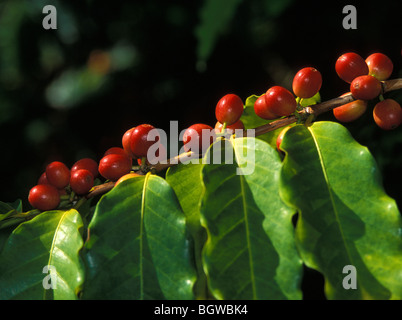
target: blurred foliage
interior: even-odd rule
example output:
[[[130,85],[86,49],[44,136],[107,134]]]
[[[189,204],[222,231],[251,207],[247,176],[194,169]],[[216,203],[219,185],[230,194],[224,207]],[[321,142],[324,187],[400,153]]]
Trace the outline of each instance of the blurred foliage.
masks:
[[[322,100],[327,100],[348,91],[348,86],[337,77],[333,67],[337,57],[347,51],[354,51],[366,56],[375,51],[386,53],[394,62],[394,77],[402,77],[400,37],[400,2],[387,0],[381,2],[370,0],[356,6],[358,14],[358,30],[343,30],[342,25],[342,9],[346,2],[327,2],[266,0],[126,1],[122,2],[86,1],[3,0],[0,5],[0,142],[2,147],[1,170],[3,181],[0,192],[2,201],[12,202],[21,197],[25,206],[28,191],[36,182],[46,164],[55,159],[71,164],[80,157],[88,156],[98,160],[107,148],[121,144],[121,136],[129,128],[141,123],[150,123],[165,130],[169,130],[169,120],[178,120],[180,131],[197,121],[215,125],[214,107],[219,98],[230,91],[236,93],[244,99],[254,94],[260,95],[273,85],[282,85],[291,88],[292,77],[300,68],[310,65],[320,70],[324,80],[321,92]],[[368,112],[359,120],[346,126],[360,143],[369,147],[382,169],[387,192],[401,204],[401,192],[399,176],[402,172],[402,128],[389,132],[379,130],[374,124],[371,114],[372,104]],[[44,30],[42,8],[50,3],[57,8],[57,30]],[[389,94],[402,104],[402,91]],[[319,119],[335,120],[329,113]]]
[[[234,16],[238,7],[242,0],[230,0],[222,1],[206,0],[200,11],[200,21],[195,30],[195,34],[198,40],[197,50],[198,68],[201,72],[205,67],[206,61],[212,53],[214,47],[220,36],[230,25],[230,23]]]

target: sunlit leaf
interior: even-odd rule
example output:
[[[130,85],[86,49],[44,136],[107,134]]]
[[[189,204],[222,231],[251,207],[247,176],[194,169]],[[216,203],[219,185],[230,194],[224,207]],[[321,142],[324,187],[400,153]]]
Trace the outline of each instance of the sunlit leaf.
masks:
[[[210,289],[217,299],[300,299],[301,260],[298,256],[294,243],[294,231],[291,221],[293,211],[281,201],[278,191],[279,173],[281,165],[280,159],[276,151],[266,143],[258,139],[250,138],[238,138],[226,143],[225,147],[220,142],[216,143],[207,158],[221,153],[222,164],[211,161],[203,167],[202,174],[205,188],[201,205],[202,221],[208,232],[208,239],[204,249],[204,265],[208,278]]]
[[[287,153],[281,175],[281,192],[285,201],[296,208],[299,214],[296,231],[296,239],[299,250],[306,265],[321,272],[325,278],[325,293],[329,299],[402,299],[402,226],[401,217],[394,200],[385,193],[382,184],[381,177],[374,159],[368,150],[353,139],[347,129],[339,124],[330,122],[317,122],[309,127],[299,125],[287,131],[281,146]],[[342,281],[348,275],[343,273],[344,266],[354,266],[357,272],[356,289],[346,289]]]
[[[82,221],[77,211],[73,210],[66,211],[50,211],[44,212],[27,222],[23,223],[16,228],[8,239],[0,257],[0,299],[25,299],[42,300],[77,299],[84,280],[84,269],[79,253],[83,245],[83,240],[81,235]],[[56,271],[54,278],[50,278],[52,270]]]
[[[88,280],[85,285],[83,299],[193,299],[192,287],[195,281],[195,273],[190,256],[189,244],[184,215],[173,191],[166,181],[155,175],[146,176],[124,181],[107,194],[103,196],[96,208],[95,214],[89,226],[90,239],[86,244],[85,260],[88,268]]]
[[[194,288],[196,297],[200,299],[204,299],[208,297],[208,292],[205,273],[204,272],[201,259],[201,252],[206,239],[206,234],[205,230],[200,223],[200,216],[199,205],[203,188],[201,176],[202,163],[185,163],[169,168],[165,178],[175,191],[179,201],[187,220],[187,224],[194,241],[194,255],[197,271],[197,281]]]

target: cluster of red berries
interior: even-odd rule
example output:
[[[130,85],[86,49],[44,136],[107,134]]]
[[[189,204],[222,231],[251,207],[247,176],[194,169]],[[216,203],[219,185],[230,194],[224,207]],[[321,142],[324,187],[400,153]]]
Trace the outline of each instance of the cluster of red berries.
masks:
[[[217,121],[214,128],[206,124],[200,123],[195,124],[186,129],[183,136],[184,151],[202,152],[204,151],[203,137],[207,137],[209,140],[207,146],[213,143],[216,138],[216,135],[222,133],[223,131],[227,134],[233,134],[236,129],[244,130],[245,128],[243,123],[240,119],[243,113],[244,107],[242,99],[237,95],[232,93],[224,96],[218,101],[215,109],[215,113]]]
[[[155,127],[149,124],[141,124],[126,131],[122,138],[122,147],[112,147],[105,152],[99,163],[89,158],[82,159],[75,163],[70,169],[62,162],[54,161],[47,166],[45,171],[39,179],[37,185],[30,190],[28,200],[33,207],[42,210],[51,210],[57,208],[60,203],[60,196],[73,193],[80,196],[87,194],[94,185],[94,180],[99,174],[107,180],[114,181],[118,184],[125,179],[139,175],[132,171],[133,160],[140,165],[150,162],[148,151],[160,138]],[[190,127],[185,131],[183,139],[185,151],[187,146],[191,139],[197,140],[199,146],[202,146],[202,130],[204,129],[218,133],[222,130],[223,123],[227,130],[244,129],[244,125],[240,120],[243,110],[243,102],[237,95],[228,94],[219,101],[216,110],[217,119],[221,120],[216,123],[215,130],[210,126],[202,124],[196,124]],[[160,143],[155,153],[156,157],[166,157],[166,148]],[[148,134],[154,129],[153,134],[154,140]],[[211,144],[215,138],[211,134]]]
[[[333,112],[335,117],[342,122],[350,122],[355,120],[364,114],[367,108],[367,102],[378,97],[380,100],[375,106],[373,110],[373,117],[376,124],[381,128],[385,130],[389,130],[394,129],[402,123],[402,109],[398,102],[392,99],[384,99],[382,95],[382,82],[391,76],[393,69],[393,63],[385,54],[379,53],[373,53],[365,60],[359,55],[353,52],[349,52],[342,55],[338,58],[335,65],[335,69],[339,77],[346,82],[350,84],[350,92],[356,100],[334,109]]]
[[[84,196],[93,188],[95,179],[99,174],[107,180],[113,181],[117,184],[126,179],[139,174],[132,172],[133,159],[141,166],[150,164],[149,149],[161,139],[156,128],[148,124],[141,124],[126,131],[122,138],[122,147],[112,147],[105,152],[99,164],[93,160],[88,158],[79,160],[69,169],[64,163],[56,161],[49,164],[36,185],[30,191],[28,199],[32,206],[40,210],[51,210],[57,208],[60,203],[60,196],[67,194],[71,200],[71,194]],[[388,78],[392,73],[393,65],[388,57],[380,53],[372,54],[365,60],[355,53],[346,53],[337,60],[335,67],[336,71],[340,78],[349,83],[351,93],[356,100],[337,108],[333,111],[336,118],[341,121],[351,121],[362,115],[367,106],[367,101],[380,96],[380,101],[375,107],[373,113],[375,122],[382,128],[388,130],[397,127],[402,121],[402,109],[396,101],[391,99],[382,99],[382,81]],[[269,89],[254,102],[254,110],[256,115],[265,120],[272,120],[282,117],[286,117],[301,109],[301,101],[315,96],[320,90],[322,83],[321,73],[313,67],[307,67],[298,71],[294,77],[292,85],[293,93],[281,86],[274,86]],[[243,100],[237,95],[232,93],[224,96],[219,100],[215,108],[216,122],[215,128],[203,123],[196,123],[185,130],[183,137],[184,150],[199,153],[205,152],[207,147],[212,144],[218,135],[232,135],[236,129],[244,130],[244,124],[240,119],[244,110]],[[165,146],[160,142],[154,152],[156,157],[165,159],[167,155]],[[284,134],[290,127],[285,127],[277,138],[277,144],[278,152]],[[209,140],[203,143],[206,136]]]
[[[295,112],[298,106],[298,101],[312,97],[317,94],[321,87],[322,83],[322,77],[320,72],[316,69],[312,67],[307,67],[298,71],[293,80],[293,91],[296,97],[289,91],[285,88],[280,86],[274,86],[268,89],[266,93],[262,95],[255,101],[254,108],[255,114],[265,120],[271,120],[290,115]],[[215,114],[217,121],[215,128],[215,134],[220,134],[224,129],[226,134],[232,134],[236,129],[240,129],[244,130],[244,124],[240,119],[243,113],[244,107],[243,100],[237,95],[232,93],[224,96],[218,101],[215,110]],[[208,131],[204,136],[209,138],[208,145],[214,142],[214,136],[207,133],[213,132],[213,128],[206,124],[198,123],[191,126],[185,131],[183,139],[184,147],[185,151],[189,151],[191,147],[187,147],[192,140],[193,145],[198,146],[198,150],[191,150],[196,152],[202,150],[203,143],[202,140],[204,130]]]
[[[262,95],[255,101],[254,108],[255,113],[264,120],[271,120],[290,115],[296,111],[300,99],[305,99],[310,98],[317,94],[321,87],[322,83],[322,77],[320,73],[317,69],[311,67],[307,67],[300,70],[295,76],[293,82],[293,91],[299,99],[295,98],[293,94],[285,88],[280,86],[274,86],[268,89],[266,93]],[[191,150],[196,152],[202,150],[203,142],[202,140],[203,136],[209,138],[208,145],[214,142],[214,135],[208,134],[210,132],[218,134],[225,130],[225,134],[233,134],[235,129],[240,129],[244,130],[244,124],[240,119],[244,110],[244,105],[242,99],[237,95],[232,93],[224,96],[218,101],[215,110],[216,121],[215,130],[210,126],[206,124],[198,123],[191,126],[185,131],[183,139],[184,147],[185,151],[190,151],[189,142],[192,141],[192,146],[198,146],[197,150]],[[203,135],[203,131],[208,131]]]
[[[322,84],[322,75],[315,67],[305,67],[298,71],[293,78],[292,87],[294,95],[288,90],[281,86],[274,86],[268,89],[266,93],[262,95],[255,101],[254,108],[255,113],[261,118],[267,120],[273,120],[291,115],[299,108],[301,108],[302,99],[308,99],[313,97],[320,91]],[[280,145],[284,135],[290,127],[289,126],[281,130],[276,141],[276,146],[278,151],[281,152]]]
[[[92,159],[88,158],[84,158],[77,161],[70,169],[62,162],[54,161],[47,165],[45,170],[38,180],[37,185],[30,189],[28,199],[30,204],[35,208],[42,210],[51,210],[57,208],[60,203],[60,197],[69,193],[74,192],[78,195],[82,195],[88,192],[94,186],[94,180],[98,175],[98,164]]]
[[[35,208],[43,211],[56,209],[59,205],[61,201],[61,197],[64,196],[70,201],[74,200],[74,196],[83,196],[89,193],[94,185],[95,178],[97,178],[99,174],[107,180],[113,181],[117,184],[126,179],[134,176],[138,176],[138,174],[131,172],[132,166],[132,158],[128,156],[124,149],[120,147],[112,147],[107,150],[98,164],[96,161],[90,158],[83,158],[79,160],[69,169],[63,162],[58,161],[54,161],[47,165],[45,170],[38,180],[37,185],[31,188],[28,198],[29,203]]]
[[[105,180],[114,181],[116,185],[129,178],[140,175],[132,171],[133,167],[133,160],[141,165],[145,159],[146,163],[150,160],[147,154],[150,147],[155,144],[155,141],[159,141],[159,136],[156,129],[155,140],[151,140],[149,135],[150,131],[156,128],[148,124],[141,124],[126,131],[122,138],[122,147],[112,147],[108,149],[98,163],[94,160],[89,158],[85,158],[78,161],[69,169],[63,162],[55,161],[47,165],[46,169],[39,179],[37,185],[32,188],[29,193],[28,200],[33,207],[43,211],[57,208],[60,203],[60,196],[67,195],[70,200],[74,198],[70,195],[84,196],[94,187],[94,179],[100,174]],[[155,156],[159,157],[160,153],[163,152],[162,157],[166,157],[166,150],[162,144],[159,144]]]
[[[273,120],[284,116],[288,116],[295,112],[298,106],[298,102],[302,99],[307,99],[312,97],[318,93],[322,84],[322,77],[320,72],[316,69],[312,67],[306,67],[297,72],[293,79],[292,87],[293,91],[297,98],[288,90],[281,86],[274,86],[268,89],[266,93],[262,95],[255,101],[254,110],[257,115],[263,119],[268,120]]]
[[[137,161],[139,165],[146,159],[148,150],[154,143],[153,141],[148,141],[148,134],[154,127],[148,124],[142,124],[129,130],[122,136],[122,147],[111,147],[104,153],[99,163],[90,158],[84,158],[79,160],[69,169],[63,162],[55,161],[47,165],[46,169],[39,178],[37,184],[30,190],[28,198],[29,203],[35,208],[41,210],[52,210],[58,207],[62,196],[66,194],[71,201],[75,195],[80,196],[86,195],[94,187],[94,179],[100,174],[104,179],[116,182],[118,185],[122,180],[140,175],[132,171],[133,160]],[[164,148],[162,143],[156,153],[156,157]],[[156,141],[160,138],[157,136]]]

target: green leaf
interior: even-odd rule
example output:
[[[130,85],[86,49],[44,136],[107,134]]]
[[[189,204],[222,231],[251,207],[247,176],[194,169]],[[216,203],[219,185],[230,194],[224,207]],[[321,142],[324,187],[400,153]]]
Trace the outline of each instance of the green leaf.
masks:
[[[197,56],[199,61],[205,62],[211,54],[218,39],[227,29],[236,12],[236,10],[242,0],[205,0],[202,8],[200,12],[200,22],[195,30],[195,34],[198,41],[197,50]]]
[[[20,224],[13,232],[6,243],[0,258],[0,299],[25,299],[44,300],[53,299],[57,300],[66,299],[76,299],[84,280],[84,269],[79,253],[83,245],[83,240],[80,232],[82,222],[77,210],[51,211],[44,212],[27,222]],[[56,270],[55,278],[49,278],[52,274],[50,270]],[[45,284],[54,286],[45,289]]]
[[[317,92],[313,97],[309,98],[307,98],[301,99],[300,104],[302,107],[306,107],[309,106],[314,105],[321,102],[321,97],[319,92]]]
[[[19,213],[22,213],[22,201],[21,199],[17,199],[17,200],[11,203],[8,203],[9,205]]]
[[[227,142],[225,147],[220,141],[214,144],[211,151],[206,156],[211,164],[205,164],[202,171],[204,190],[201,209],[202,221],[208,232],[208,239],[204,249],[204,267],[208,277],[210,289],[217,299],[301,299],[300,283],[302,268],[301,260],[298,256],[294,242],[294,231],[291,220],[293,211],[281,201],[278,191],[279,173],[281,165],[278,153],[266,143],[258,139],[250,138],[238,138]],[[216,160],[220,154],[225,163],[219,164],[211,158],[216,156]]]
[[[14,214],[18,213],[17,212],[15,209],[11,209],[11,210],[2,214],[0,214],[0,223],[3,219],[4,221],[7,217],[8,218]],[[0,209],[5,209],[4,207]],[[1,229],[1,224],[0,227]]]
[[[166,174],[166,180],[173,188],[177,196],[184,213],[185,213],[188,223],[189,229],[194,229],[195,233],[201,227],[200,222],[199,202],[201,197],[202,187],[201,175],[202,163],[187,163],[185,164],[181,163],[169,168]]]
[[[167,182],[158,176],[149,175],[144,188],[143,208],[144,226],[153,262],[162,291],[167,299],[193,299],[193,294],[192,290],[196,277],[191,255],[189,238],[185,217],[182,211],[176,196],[173,190]]]
[[[317,122],[309,127],[298,125],[290,129],[286,134],[281,146],[287,153],[281,173],[281,193],[285,201],[296,208],[299,213],[296,231],[296,241],[303,260],[307,266],[321,272],[325,278],[325,292],[328,299],[402,299],[402,224],[400,214],[394,200],[384,192],[379,172],[375,160],[367,149],[356,142],[345,128],[339,124],[331,122]],[[344,266],[353,265],[357,273],[357,289],[344,289],[343,281],[349,281],[349,273],[343,273]]]
[[[12,203],[10,203],[0,202],[0,254],[3,248],[3,247],[11,233],[14,227],[15,228],[16,227],[14,223],[15,219],[14,218],[12,222],[5,220],[15,214],[22,213],[22,201],[19,199]],[[19,219],[17,220],[21,220],[23,219]]]
[[[166,174],[166,180],[173,187],[187,220],[188,229],[192,236],[194,243],[194,256],[197,272],[197,281],[194,288],[194,292],[197,299],[204,299],[208,298],[207,280],[203,269],[201,257],[201,252],[206,239],[206,234],[205,230],[200,223],[200,215],[199,204],[203,188],[201,177],[202,163],[193,163],[194,161],[190,163],[181,163],[173,167],[169,168]]]
[[[10,203],[1,202],[0,200],[0,221],[5,218],[9,216],[13,212],[17,213],[16,207],[15,209]]]
[[[96,208],[94,216],[89,226],[90,239],[86,244],[87,251],[85,257],[88,269],[88,280],[85,284],[83,298],[92,299],[193,299],[192,287],[195,281],[195,273],[191,260],[185,218],[173,190],[166,181],[155,175],[146,176],[124,181],[102,197]]]

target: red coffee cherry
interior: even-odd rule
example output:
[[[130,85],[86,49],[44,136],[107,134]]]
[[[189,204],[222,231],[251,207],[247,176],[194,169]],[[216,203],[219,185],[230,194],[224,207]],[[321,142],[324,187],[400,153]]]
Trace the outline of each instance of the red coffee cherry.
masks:
[[[110,148],[106,151],[105,152],[103,156],[105,156],[109,154],[118,154],[127,155],[127,154],[123,148],[117,147],[112,147]]]
[[[37,183],[38,185],[43,184],[50,184],[47,179],[46,175],[46,171],[45,173],[44,171],[38,180]]]
[[[234,134],[236,129],[239,129],[244,130],[245,128],[243,122],[240,120],[239,120],[232,125],[226,126],[226,133],[230,134]],[[219,122],[216,122],[215,129],[216,134],[217,134],[221,133],[223,125],[223,124]]]
[[[292,126],[288,126],[283,129],[282,130],[279,134],[276,141],[276,145],[277,149],[279,152],[283,152],[283,151],[280,147],[281,144],[284,136],[286,133],[291,127]]]
[[[186,129],[183,136],[184,150],[187,152],[191,150],[196,153],[205,151],[207,147],[213,143],[214,139],[214,130],[211,126],[204,124],[195,124]],[[205,142],[204,138],[209,138],[208,144],[203,147],[203,145]],[[191,145],[190,143],[191,140]]]
[[[243,112],[243,103],[240,97],[234,94],[227,94],[219,100],[216,106],[215,112],[216,118],[220,123],[226,123],[227,125],[231,125],[239,120]]]
[[[265,95],[265,100],[268,111],[272,114],[275,114],[279,116],[288,116],[294,112],[295,112],[297,105],[295,98],[291,92],[284,88],[280,86],[274,86],[268,89]]]
[[[84,169],[89,170],[95,179],[98,175],[99,174],[98,169],[98,163],[94,160],[90,158],[82,158],[74,163],[74,164],[71,168],[71,174],[75,171],[80,169]]]
[[[351,83],[356,77],[364,75],[368,75],[369,69],[364,59],[359,55],[353,52],[349,52],[342,55],[338,58],[335,65],[335,69],[339,77],[347,83]]]
[[[70,179],[70,171],[64,163],[57,161],[55,161],[51,163],[46,167],[46,176],[49,183],[59,189],[65,188],[69,183]]]
[[[60,202],[60,197],[59,192],[56,187],[49,184],[40,184],[42,185],[37,185],[32,188],[29,193],[28,200],[32,207],[42,211],[46,211],[56,209]]]
[[[314,96],[321,88],[322,82],[322,78],[321,74],[317,69],[310,67],[306,67],[297,72],[293,80],[292,88],[295,95],[301,98],[310,98]]]
[[[350,86],[350,90],[352,94],[355,99],[366,100],[370,100],[376,98],[380,94],[382,89],[380,81],[374,77],[370,75],[366,75],[357,77],[353,80]]]
[[[399,103],[392,99],[386,99],[379,102],[375,106],[373,112],[373,117],[376,124],[381,128],[385,130],[391,130],[397,128],[402,122],[402,109]]]
[[[335,117],[338,121],[345,122],[351,122],[357,119],[362,116],[365,112],[367,108],[367,101],[363,100],[355,100],[339,107],[333,109],[333,113]]]
[[[380,53],[374,53],[367,57],[365,61],[368,66],[369,70],[369,74],[375,77],[379,80],[382,81],[387,79],[391,76],[393,69],[393,64],[390,58],[384,54]]]
[[[148,141],[148,135],[151,130],[156,129],[152,125],[146,124],[142,124],[134,128],[129,138],[131,151],[132,155],[136,158],[146,157],[149,148],[159,140],[159,136],[157,133],[155,141]]]
[[[265,94],[263,94],[255,101],[254,106],[254,110],[257,116],[258,116],[263,119],[268,120],[273,120],[279,118],[279,116],[274,114],[268,109],[265,98]]]
[[[89,170],[84,169],[80,169],[72,172],[70,180],[70,186],[71,188],[76,194],[81,195],[88,193],[93,186],[94,184],[94,178],[92,174]]]
[[[106,179],[114,181],[118,180],[122,176],[130,172],[132,164],[132,160],[126,155],[116,154],[109,154],[104,157],[100,160],[98,169],[100,174]]]
[[[132,158],[134,159],[137,157],[132,153],[131,146],[131,135],[132,133],[135,129],[135,127],[132,128],[126,131],[122,138],[122,144],[123,148],[128,155]]]

